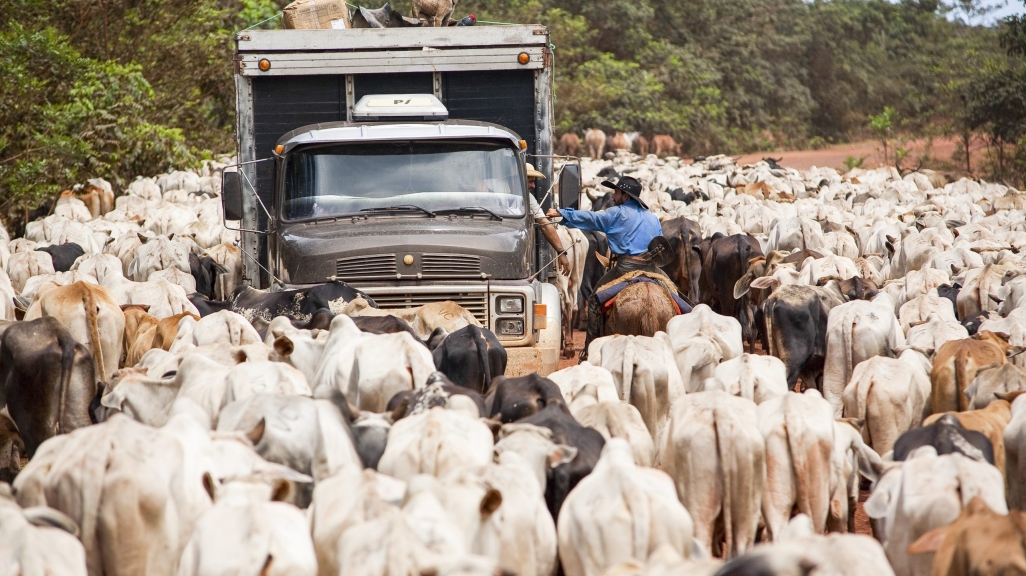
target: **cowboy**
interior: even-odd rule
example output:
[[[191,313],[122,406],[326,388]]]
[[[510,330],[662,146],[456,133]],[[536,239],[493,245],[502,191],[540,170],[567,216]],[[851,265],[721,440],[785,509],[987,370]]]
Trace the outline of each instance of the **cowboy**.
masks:
[[[542,210],[535,196],[537,178],[545,178],[544,174],[534,168],[531,163],[526,163],[526,169],[529,192],[529,200],[531,216],[539,227],[544,237],[557,253],[559,270],[565,274],[570,274],[570,264],[566,255],[562,254],[563,250],[559,237],[555,229],[554,223],[550,221]]]
[[[640,198],[641,184],[637,179],[625,175],[615,184],[609,181],[602,181],[603,186],[613,189],[612,198],[615,206],[596,212],[566,208],[558,210],[550,209],[546,215],[550,217],[563,217],[562,223],[568,227],[605,233],[612,255],[612,266],[598,281],[596,288],[607,284],[632,271],[643,271],[663,275],[662,271],[648,259],[638,257],[646,252],[653,239],[662,235],[661,223]],[[602,307],[594,293],[588,300],[588,318],[587,335],[583,358],[591,341],[602,335],[604,318]]]

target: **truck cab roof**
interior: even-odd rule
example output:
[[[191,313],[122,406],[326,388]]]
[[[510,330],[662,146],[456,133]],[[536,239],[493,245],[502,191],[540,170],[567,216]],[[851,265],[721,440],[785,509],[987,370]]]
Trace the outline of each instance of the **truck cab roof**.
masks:
[[[282,136],[277,143],[283,146],[282,154],[299,145],[326,143],[364,141],[416,140],[441,139],[500,139],[508,141],[519,150],[521,137],[511,130],[495,124],[469,120],[447,120],[439,122],[394,123],[386,122],[352,122],[342,121],[312,124],[295,129]]]

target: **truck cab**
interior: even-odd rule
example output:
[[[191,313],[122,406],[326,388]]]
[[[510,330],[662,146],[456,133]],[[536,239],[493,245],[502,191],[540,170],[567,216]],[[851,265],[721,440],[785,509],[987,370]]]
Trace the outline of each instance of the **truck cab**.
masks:
[[[375,79],[380,88],[409,85],[410,64],[442,57],[459,71],[460,83],[469,80],[461,66],[480,70],[486,83],[495,73],[512,72],[504,81],[549,86],[551,74],[536,46],[517,45],[525,38],[535,42],[537,27],[525,27],[499,41],[463,29],[414,29],[249,31],[244,35],[264,35],[260,45],[270,48],[251,55],[240,47],[236,62],[256,64],[236,67],[239,90],[239,167],[226,173],[222,196],[226,221],[239,221],[248,284],[280,290],[340,280],[370,295],[382,309],[412,308],[439,301],[455,301],[495,334],[508,352],[507,375],[555,371],[560,347],[560,301],[549,262],[555,255],[538,233],[530,210],[525,162],[532,162],[551,176],[551,99],[532,97],[519,114],[501,102],[480,101],[488,86],[470,96],[478,108],[474,118],[452,117],[468,107],[457,91],[446,96],[444,77],[432,93],[367,93],[360,96],[338,93],[338,119],[291,126],[258,149],[254,143],[283,117],[302,118],[302,109],[325,104],[263,73],[273,70],[299,83],[332,84],[321,68],[311,81],[310,65],[326,66],[325,52],[309,50],[330,35],[338,40],[332,53],[338,72],[364,63],[384,38],[412,47],[394,52],[388,67],[399,69],[392,84]],[[254,92],[294,93],[294,101],[263,112]],[[467,47],[466,42],[484,42],[507,60],[498,64],[477,61],[482,47]],[[579,189],[579,173],[572,167],[560,174],[564,197]],[[367,80],[358,74],[344,74],[333,82],[354,86]],[[502,124],[481,117],[536,128],[527,137]],[[541,56],[533,69],[520,62],[533,53]],[[447,54],[435,55],[439,49],[421,44],[448,45]],[[437,62],[430,75],[441,76]]]

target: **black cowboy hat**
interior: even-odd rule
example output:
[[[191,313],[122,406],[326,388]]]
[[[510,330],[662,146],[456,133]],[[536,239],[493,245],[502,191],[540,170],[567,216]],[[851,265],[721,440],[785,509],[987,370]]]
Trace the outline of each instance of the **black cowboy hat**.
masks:
[[[600,184],[608,188],[619,190],[638,202],[644,209],[648,210],[648,206],[641,200],[640,195],[642,190],[641,183],[635,178],[628,176],[619,177],[617,184],[610,181],[604,181]]]

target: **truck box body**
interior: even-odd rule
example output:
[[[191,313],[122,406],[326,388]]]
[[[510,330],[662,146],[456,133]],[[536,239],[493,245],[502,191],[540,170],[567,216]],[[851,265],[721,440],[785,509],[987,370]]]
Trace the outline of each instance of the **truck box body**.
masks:
[[[382,308],[407,308],[442,300],[453,300],[474,314],[482,325],[498,332],[499,298],[522,294],[525,305],[547,304],[548,323],[526,316],[524,337],[499,336],[506,348],[522,348],[510,357],[510,374],[552,371],[558,347],[559,306],[549,267],[536,281],[530,275],[554,256],[528,217],[498,221],[474,217],[366,219],[360,222],[305,222],[269,221],[265,211],[283,210],[274,189],[281,184],[282,159],[274,151],[282,143],[288,156],[291,136],[327,138],[336,133],[344,143],[364,142],[368,132],[384,131],[420,133],[426,127],[384,123],[374,126],[353,121],[354,107],[364,96],[390,94],[432,94],[444,104],[454,134],[459,128],[487,130],[487,123],[506,129],[505,141],[519,147],[516,136],[527,143],[520,155],[552,180],[551,56],[547,30],[539,25],[510,26],[321,30],[250,30],[237,34],[236,71],[238,156],[248,193],[243,195],[242,243],[246,283],[265,288],[276,279],[289,286],[339,279],[368,292]],[[436,122],[435,127],[444,134],[446,127]]]

